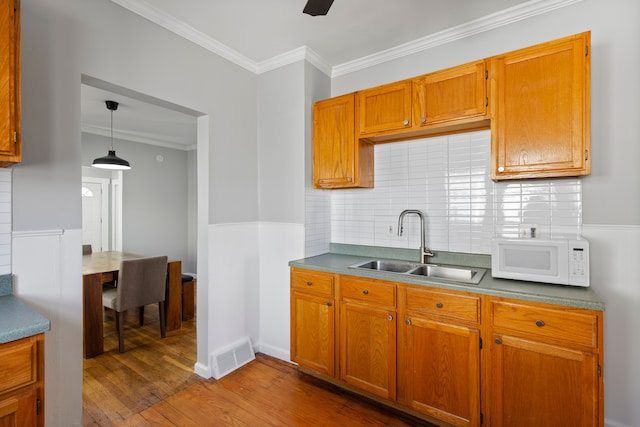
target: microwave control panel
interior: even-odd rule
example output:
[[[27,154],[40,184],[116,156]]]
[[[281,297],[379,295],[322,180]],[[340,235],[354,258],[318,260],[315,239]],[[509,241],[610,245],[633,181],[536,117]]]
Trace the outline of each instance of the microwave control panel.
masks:
[[[579,244],[582,242],[578,242],[570,245],[569,262],[569,284],[577,286],[589,286],[589,246],[588,245]]]

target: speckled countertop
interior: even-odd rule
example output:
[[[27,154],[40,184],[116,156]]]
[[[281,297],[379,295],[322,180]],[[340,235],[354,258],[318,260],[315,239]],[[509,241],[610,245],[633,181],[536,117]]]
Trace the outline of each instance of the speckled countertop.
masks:
[[[50,321],[32,309],[17,298],[12,295],[12,282],[11,275],[0,276],[0,344],[12,341],[34,335],[50,330]]]
[[[398,249],[348,245],[331,244],[331,251],[326,254],[288,262],[290,266],[326,272],[421,285],[427,285],[431,287],[469,292],[566,306],[604,311],[606,305],[591,288],[558,285],[493,278],[490,269],[490,256],[440,252],[428,262],[432,263],[486,268],[488,270],[478,285],[459,284],[430,278],[392,273],[349,268],[350,265],[372,259],[386,259],[405,260],[415,262],[419,260],[417,250]]]

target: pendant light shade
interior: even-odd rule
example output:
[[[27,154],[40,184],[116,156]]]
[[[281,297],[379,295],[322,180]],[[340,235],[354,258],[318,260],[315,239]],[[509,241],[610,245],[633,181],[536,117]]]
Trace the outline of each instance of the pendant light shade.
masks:
[[[107,109],[111,111],[111,146],[106,156],[97,158],[92,163],[93,167],[104,169],[119,170],[126,170],[131,169],[129,162],[117,156],[113,147],[113,111],[117,110],[118,106],[118,102],[106,100],[108,101],[105,101]]]

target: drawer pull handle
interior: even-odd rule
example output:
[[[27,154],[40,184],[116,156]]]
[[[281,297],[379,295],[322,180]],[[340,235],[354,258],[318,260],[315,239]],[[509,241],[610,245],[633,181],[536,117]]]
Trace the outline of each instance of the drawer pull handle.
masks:
[[[537,327],[541,327],[545,326],[545,322],[541,320],[536,320],[535,324],[536,324]]]
[[[441,302],[437,302],[439,303],[436,303],[436,307],[440,309],[441,308],[443,308],[443,304]]]
[[[365,295],[368,295],[369,291],[366,289],[364,290],[363,291],[362,293]]]
[[[306,282],[307,286],[312,286],[312,282],[310,281],[308,281]]]

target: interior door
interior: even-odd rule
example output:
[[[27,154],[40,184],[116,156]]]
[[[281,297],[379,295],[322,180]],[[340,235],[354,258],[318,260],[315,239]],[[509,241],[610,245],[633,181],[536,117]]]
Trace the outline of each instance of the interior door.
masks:
[[[93,252],[98,252],[109,250],[108,237],[108,196],[107,192],[108,188],[108,180],[92,178],[83,178],[82,187],[82,238],[83,244],[91,244]]]

